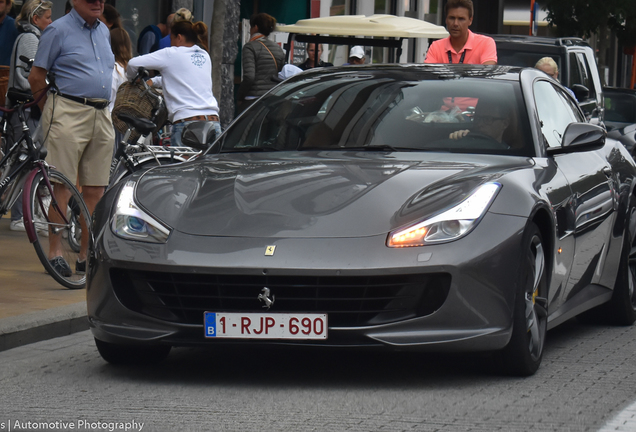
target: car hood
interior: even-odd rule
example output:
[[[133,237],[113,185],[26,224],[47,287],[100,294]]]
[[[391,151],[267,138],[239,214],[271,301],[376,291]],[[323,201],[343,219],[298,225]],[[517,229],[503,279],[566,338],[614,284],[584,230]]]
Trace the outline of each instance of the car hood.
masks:
[[[500,156],[420,153],[292,152],[284,153],[234,153],[206,156],[195,161],[177,165],[159,167],[146,172],[137,183],[136,200],[147,211],[171,227],[183,233],[204,236],[275,237],[355,237],[385,234],[398,227],[413,223],[451,207],[465,198],[479,185],[489,181],[496,181],[508,172],[531,167],[532,159]]]

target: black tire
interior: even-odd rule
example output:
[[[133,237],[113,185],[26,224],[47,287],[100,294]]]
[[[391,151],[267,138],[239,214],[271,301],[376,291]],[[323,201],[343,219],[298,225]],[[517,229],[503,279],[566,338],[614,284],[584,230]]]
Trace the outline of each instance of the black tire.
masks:
[[[119,365],[140,365],[157,364],[164,360],[168,355],[171,349],[171,345],[152,345],[142,346],[114,344],[95,339],[95,343],[99,353],[104,360],[112,364]]]
[[[546,269],[546,252],[543,247],[543,242],[541,234],[538,228],[534,223],[530,223],[527,228],[522,241],[522,255],[519,272],[513,319],[513,329],[511,338],[508,344],[499,354],[500,363],[507,374],[518,376],[528,376],[534,374],[538,369],[542,359],[547,329],[547,303],[548,287]]]
[[[623,249],[621,255],[617,279],[614,288],[611,300],[605,306],[604,315],[609,318],[612,324],[628,326],[633,324],[636,320],[636,204],[632,201],[630,207],[624,236]]]
[[[49,170],[48,176],[51,183],[63,184],[72,194],[66,209],[62,210],[70,224],[55,224],[51,222],[51,218],[60,220],[64,219],[59,215],[55,215],[59,211],[52,205],[45,205],[51,201],[50,192],[47,187],[42,172],[37,174],[28,193],[27,199],[36,234],[36,240],[33,244],[40,261],[49,274],[59,283],[69,289],[80,289],[86,287],[86,274],[76,274],[75,265],[79,257],[79,248],[76,244],[81,232],[82,227],[77,225],[77,221],[86,221],[89,231],[91,220],[88,209],[76,187],[67,178],[57,171]],[[62,256],[71,268],[72,272],[70,276],[61,274],[50,262],[48,257],[50,236],[55,235],[61,235]],[[25,224],[30,224],[29,220],[25,217]],[[48,220],[44,215],[48,211]],[[77,212],[77,217],[72,217]]]
[[[67,216],[70,223],[69,234],[67,238],[69,245],[75,252],[79,253],[81,246],[81,226],[80,217],[81,213],[80,206],[73,197],[69,201]]]

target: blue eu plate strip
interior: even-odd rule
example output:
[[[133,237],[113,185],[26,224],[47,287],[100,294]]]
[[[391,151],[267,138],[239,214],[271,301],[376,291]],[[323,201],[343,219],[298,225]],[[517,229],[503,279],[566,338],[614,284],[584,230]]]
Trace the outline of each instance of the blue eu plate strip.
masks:
[[[216,337],[216,313],[205,312],[205,316],[204,321],[205,333],[205,337]]]

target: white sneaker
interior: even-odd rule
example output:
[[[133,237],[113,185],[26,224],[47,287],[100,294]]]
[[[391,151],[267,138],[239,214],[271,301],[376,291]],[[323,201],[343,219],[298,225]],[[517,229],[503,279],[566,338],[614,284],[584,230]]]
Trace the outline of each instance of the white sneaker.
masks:
[[[49,229],[48,224],[45,217],[42,213],[38,205],[36,209],[36,213],[34,216],[34,225],[39,235],[43,237],[49,237]],[[51,197],[47,196],[42,199],[46,211],[47,213],[50,205]]]
[[[49,233],[48,226],[42,227],[38,227],[36,226],[38,234],[43,237],[49,237]]]
[[[25,228],[24,223],[22,218],[20,219],[11,221],[10,224],[10,230],[15,231],[22,231],[22,232],[26,231]]]

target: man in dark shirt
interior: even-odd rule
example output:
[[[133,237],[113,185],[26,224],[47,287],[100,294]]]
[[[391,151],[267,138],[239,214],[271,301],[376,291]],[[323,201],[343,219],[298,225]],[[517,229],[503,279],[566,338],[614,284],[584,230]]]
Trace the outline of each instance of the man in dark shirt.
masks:
[[[307,70],[316,67],[332,67],[333,65],[332,63],[324,62],[321,59],[322,54],[323,50],[322,44],[318,44],[318,65],[315,67],[314,62],[316,57],[316,53],[315,48],[316,44],[309,44],[307,47],[307,51],[308,57],[306,61],[298,66],[303,70]]]
[[[4,106],[9,77],[10,65],[12,49],[18,34],[14,19],[8,15],[12,8],[12,0],[0,0],[0,106]]]

